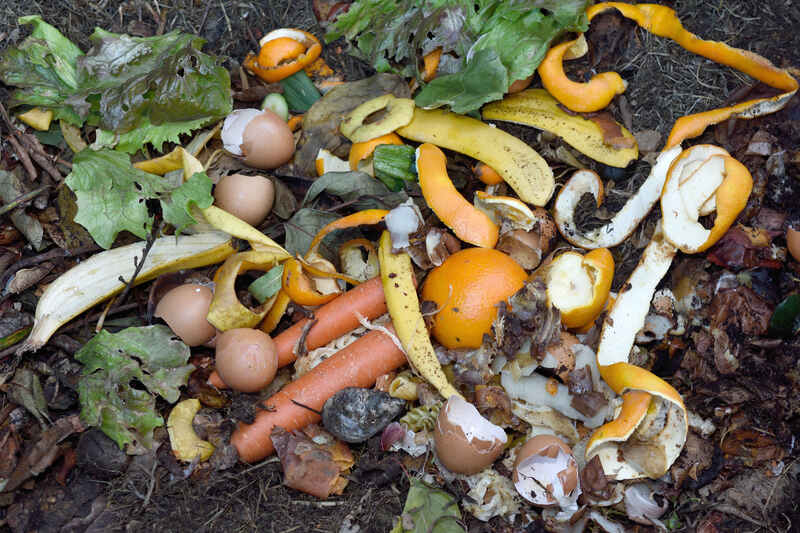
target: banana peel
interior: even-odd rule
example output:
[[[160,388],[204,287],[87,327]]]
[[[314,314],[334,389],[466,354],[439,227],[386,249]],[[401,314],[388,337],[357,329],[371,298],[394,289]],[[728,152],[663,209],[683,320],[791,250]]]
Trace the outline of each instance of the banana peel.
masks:
[[[381,236],[378,251],[381,275],[387,306],[395,331],[412,366],[446,399],[454,395],[461,397],[460,393],[448,382],[434,351],[420,308],[415,285],[413,268],[410,257],[404,252],[393,254],[390,234],[387,230]]]
[[[167,429],[172,450],[176,458],[182,461],[191,461],[195,460],[204,461],[208,459],[214,451],[215,447],[207,441],[201,439],[194,430],[192,425],[194,417],[202,406],[198,399],[187,399],[175,405],[169,415],[167,422]]]
[[[578,115],[568,113],[560,107],[558,101],[543,89],[529,89],[519,93],[507,96],[502,100],[486,104],[482,110],[483,120],[497,120],[530,126],[553,133],[561,138],[572,147],[591,158],[604,164],[615,167],[625,167],[632,161],[638,158],[638,146],[633,135],[621,125],[609,119],[605,130],[597,120],[588,119]]]
[[[438,109],[430,110],[415,108],[412,120],[406,125],[397,129],[396,133],[408,139],[422,143],[429,143],[467,155],[484,163],[497,171],[523,201],[538,206],[545,206],[556,188],[552,171],[545,161],[535,150],[519,139],[504,131],[476,119]]]
[[[37,303],[34,326],[29,337],[19,349],[19,353],[37,349],[44,345],[59,327],[86,310],[122,291],[135,267],[135,261],[141,258],[146,243],[142,241],[98,253],[67,271],[49,285]],[[216,231],[191,235],[161,237],[155,240],[134,283],[136,285],[151,280],[162,274],[184,269],[192,269],[221,262],[236,252],[233,240],[228,234]]]

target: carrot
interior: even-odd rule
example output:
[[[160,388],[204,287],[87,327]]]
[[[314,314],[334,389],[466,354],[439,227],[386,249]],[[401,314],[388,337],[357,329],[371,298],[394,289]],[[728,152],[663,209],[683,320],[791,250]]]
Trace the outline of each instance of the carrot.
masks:
[[[354,329],[359,326],[358,314],[370,320],[376,318],[387,312],[386,303],[381,280],[378,276],[353,288],[316,310],[314,314],[315,323],[309,330],[305,340],[306,347],[310,350],[320,347]],[[273,338],[278,355],[278,367],[286,366],[297,359],[293,349],[311,319],[302,319]],[[209,383],[220,388],[224,388],[215,370],[208,379]]]
[[[267,410],[259,411],[253,424],[240,423],[231,438],[231,442],[236,448],[241,459],[246,462],[258,461],[270,455],[274,450],[270,435],[274,427],[279,426],[289,431],[302,428],[321,419],[318,414],[298,404],[320,411],[327,400],[337,392],[348,387],[367,387],[372,385],[378,377],[392,371],[406,363],[405,355],[387,334],[379,330],[372,330],[318,365],[295,381],[287,385],[279,392],[262,403]]]

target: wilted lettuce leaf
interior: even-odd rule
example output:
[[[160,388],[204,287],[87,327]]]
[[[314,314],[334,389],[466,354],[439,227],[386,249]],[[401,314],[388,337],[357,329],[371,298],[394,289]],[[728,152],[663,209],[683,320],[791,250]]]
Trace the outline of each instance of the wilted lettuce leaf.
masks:
[[[416,478],[411,478],[409,490],[402,514],[391,533],[461,533],[465,531],[461,524],[461,516],[458,505],[454,497],[442,489],[430,486]]]
[[[194,366],[186,364],[191,350],[164,325],[151,326],[127,328],[114,335],[103,329],[75,354],[75,358],[84,365],[78,388],[81,407],[81,419],[87,424],[98,427],[122,448],[129,444],[132,448],[152,448],[153,428],[163,425],[163,419],[155,412],[155,395],[160,396],[172,404],[179,399],[179,387],[186,384]]]
[[[119,135],[107,130],[98,129],[96,133],[96,139],[92,146],[94,148],[111,148],[128,153],[134,153],[141,149],[145,144],[151,144],[155,150],[162,152],[164,142],[180,144],[180,136],[186,133],[202,127],[210,121],[204,118],[193,120],[177,122],[166,122],[159,125],[152,125],[146,117],[140,126],[128,132]]]
[[[418,105],[428,107],[451,106],[454,111],[465,113],[477,110],[483,103],[500,98],[512,82],[529,77],[538,66],[552,41],[565,32],[586,30],[585,10],[590,2],[585,0],[356,0],[347,12],[338,17],[326,37],[328,41],[343,36],[351,43],[351,53],[369,62],[379,71],[392,71],[407,76],[415,76],[423,87],[417,98]],[[419,58],[439,47],[443,50],[442,73],[426,86],[419,73]]]
[[[147,205],[147,200],[160,200],[165,221],[180,229],[195,222],[189,212],[192,204],[206,208],[212,203],[210,179],[204,174],[196,174],[190,180],[176,188],[161,177],[139,170],[132,166],[128,155],[110,150],[83,150],[74,156],[72,170],[65,180],[68,187],[76,194],[78,210],[75,220],[87,229],[97,243],[104,248],[110,248],[119,232],[126,230],[141,238],[145,238],[150,230],[152,218]]]
[[[13,92],[10,106],[35,105],[53,110],[57,118],[63,118],[78,126],[88,122],[119,136],[123,149],[132,153],[149,141],[159,148],[164,141],[178,141],[178,136],[225,116],[232,110],[229,75],[216,58],[199,51],[204,41],[199,37],[174,31],[165,35],[145,38],[114,34],[98,28],[90,37],[93,47],[85,54],[55,29],[36,17],[23,17],[19,23],[34,23],[34,33],[18,47],[8,49],[0,60],[0,77],[5,83],[21,88]]]
[[[320,229],[329,223],[339,218],[341,216],[331,212],[308,208],[302,208],[295,213],[285,224],[285,242],[284,247],[292,255],[304,255],[308,250],[313,238]]]
[[[76,62],[83,52],[56,29],[42,20],[39,15],[18,18],[19,25],[33,24],[33,31],[31,36],[23,41],[19,47],[9,47],[0,59],[0,77],[7,85],[20,87],[12,93],[8,103],[10,108],[25,104],[53,109],[55,118],[64,119],[78,126],[82,121],[74,109],[68,106],[63,106],[63,102],[76,92],[78,84]]]

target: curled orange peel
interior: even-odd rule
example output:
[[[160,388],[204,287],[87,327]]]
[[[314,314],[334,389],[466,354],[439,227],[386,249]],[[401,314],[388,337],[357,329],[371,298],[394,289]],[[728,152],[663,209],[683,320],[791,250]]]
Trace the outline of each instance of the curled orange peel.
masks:
[[[272,305],[259,326],[259,328],[266,333],[270,333],[275,329],[286,311],[291,300],[282,287],[275,296],[273,305]]]
[[[611,254],[606,248],[599,248],[582,255],[570,250],[555,257],[548,267],[546,277],[548,300],[561,311],[561,323],[569,329],[581,328],[593,322],[604,308],[608,299],[614,272],[614,262]],[[580,297],[583,292],[583,301],[575,301]]]
[[[322,49],[320,41],[312,34],[298,29],[288,28],[280,28],[269,33],[261,39],[259,43],[261,47],[258,54],[248,54],[243,63],[246,69],[269,83],[274,83],[286,78],[310,65],[320,56]]]
[[[776,97],[754,99],[732,106],[694,114],[678,119],[673,127],[666,144],[666,149],[678,145],[684,140],[698,136],[709,126],[733,117],[750,118],[774,112],[782,108],[798,89],[798,82],[790,73],[777,67],[763,57],[748,51],[731,47],[721,42],[704,40],[685,29],[673,9],[655,4],[630,4],[618,2],[603,2],[590,7],[586,13],[589,21],[599,14],[615,9],[647,31],[659,36],[670,38],[686,50],[736,69],[762,82],[784,92]],[[564,54],[576,41],[571,41],[551,49],[538,69],[544,86],[563,104],[574,111],[585,112],[596,111],[605,107],[620,90],[622,79],[615,73],[602,73],[595,76],[587,83],[579,83],[569,80],[564,73],[562,62]]]
[[[311,242],[306,258],[316,253],[319,246],[324,238],[333,231],[356,227],[362,225],[369,225],[381,223],[390,211],[381,209],[368,209],[354,213],[333,221],[324,226],[316,235]]]
[[[395,145],[400,145],[404,144],[399,136],[392,132],[363,142],[353,143],[349,155],[349,164],[350,170],[358,170],[358,166],[361,161],[373,155],[374,151],[377,146],[386,144]]]
[[[483,212],[467,201],[454,186],[447,173],[446,158],[441,149],[431,143],[424,143],[416,149],[416,168],[422,193],[427,203],[442,222],[451,229],[460,240],[480,247],[493,248],[499,237],[499,227]]]
[[[439,47],[423,56],[423,70],[421,73],[423,81],[428,82],[432,80],[436,75],[442,53],[442,48]]]
[[[494,185],[504,182],[503,178],[496,171],[486,164],[479,162],[471,168],[480,181],[487,185]]]
[[[334,292],[327,294],[323,294],[317,291],[313,286],[312,282],[304,272],[304,268],[309,268],[309,265],[304,265],[302,261],[293,257],[285,262],[282,278],[282,288],[290,300],[300,305],[309,306],[315,306],[322,305],[336,298],[340,293]]]

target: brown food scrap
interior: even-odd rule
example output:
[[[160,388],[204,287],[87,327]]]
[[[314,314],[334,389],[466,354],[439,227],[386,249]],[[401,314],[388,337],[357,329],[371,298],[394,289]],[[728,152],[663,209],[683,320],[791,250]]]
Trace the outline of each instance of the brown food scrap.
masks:
[[[284,484],[289,487],[312,495],[319,498],[324,499],[333,494],[341,494],[347,484],[348,480],[340,476],[340,469],[331,452],[297,431],[290,433],[279,427],[275,427],[272,431],[270,436],[282,465],[284,473]]]
[[[583,492],[594,499],[599,500],[606,500],[611,497],[613,491],[605,474],[598,455],[594,455],[580,471],[580,485]]]
[[[685,443],[684,450],[670,471],[674,480],[674,487],[679,488],[688,478],[697,481],[700,474],[712,466],[714,451],[714,445],[710,440],[702,438],[693,432],[689,432]]]
[[[716,294],[711,304],[711,312],[712,330],[715,328],[724,329],[728,326],[733,326],[747,335],[762,335],[766,334],[771,316],[773,311],[772,306],[752,290],[747,287],[741,286],[734,289],[721,291]]]
[[[778,461],[782,459],[786,456],[786,452],[778,443],[774,437],[751,429],[742,428],[733,431],[727,434],[721,445],[722,452],[729,457],[736,457],[741,459],[749,466],[751,466],[773,460]]]
[[[633,147],[635,144],[635,138],[624,136],[621,126],[614,119],[610,113],[602,112],[586,117],[599,126],[602,131],[604,144],[615,149],[624,149]]]
[[[740,269],[760,267],[778,269],[782,267],[782,261],[774,256],[771,241],[776,232],[768,231],[763,229],[749,228],[740,225],[730,229],[711,250],[707,256],[709,261],[720,266],[736,270]]]
[[[493,423],[502,427],[509,427],[516,426],[519,422],[511,411],[511,401],[504,389],[496,385],[476,387],[474,401],[474,405],[483,416]]]
[[[731,343],[729,336],[722,330],[715,328],[711,332],[714,342],[714,360],[717,371],[723,375],[728,375],[735,374],[739,367],[739,362],[737,355],[738,350],[736,346]]]

